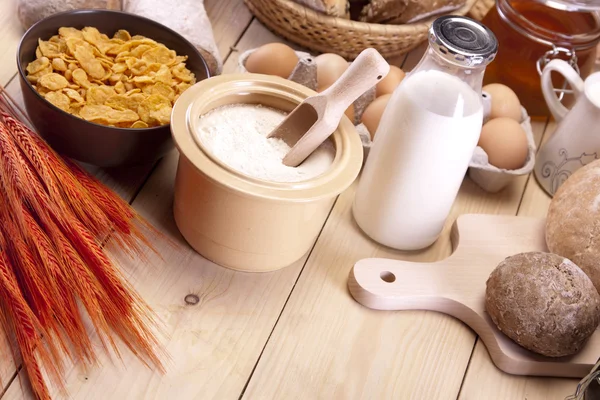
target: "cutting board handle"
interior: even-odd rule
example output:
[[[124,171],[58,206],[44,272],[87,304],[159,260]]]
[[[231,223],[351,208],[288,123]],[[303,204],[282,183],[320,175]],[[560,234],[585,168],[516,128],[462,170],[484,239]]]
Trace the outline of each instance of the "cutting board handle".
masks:
[[[357,262],[351,270],[348,283],[350,292],[356,301],[370,308],[382,310],[416,309],[446,312],[456,304],[455,300],[457,287],[455,280],[457,273],[452,265],[444,262],[430,263],[417,263],[379,258],[366,258]]]

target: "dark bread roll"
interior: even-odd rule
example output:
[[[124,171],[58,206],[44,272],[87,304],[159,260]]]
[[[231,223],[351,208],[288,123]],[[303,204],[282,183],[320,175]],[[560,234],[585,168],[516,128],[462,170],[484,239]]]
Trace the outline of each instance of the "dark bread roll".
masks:
[[[549,250],[553,253],[558,254],[571,260],[581,268],[589,277],[598,291],[600,292],[600,160],[596,160],[579,169],[564,182],[556,192],[552,200],[548,211],[546,225],[546,240]]]
[[[436,15],[449,13],[463,6],[466,2],[466,0],[409,0],[407,6],[399,16],[388,23],[399,24],[412,23],[436,16]]]
[[[577,353],[596,329],[600,321],[600,296],[589,278],[579,267],[569,260],[554,254],[538,252],[520,253],[507,258],[491,273],[487,281],[485,308],[500,331],[524,348],[539,354],[551,357],[560,357]]]

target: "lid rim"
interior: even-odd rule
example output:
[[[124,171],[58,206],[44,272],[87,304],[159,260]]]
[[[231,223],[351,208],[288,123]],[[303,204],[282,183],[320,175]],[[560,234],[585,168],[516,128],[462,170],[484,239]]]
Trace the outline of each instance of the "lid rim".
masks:
[[[234,95],[238,92],[252,92],[251,87],[265,89],[263,94],[281,97],[297,105],[305,98],[315,94],[315,92],[298,83],[274,76],[244,73],[223,75],[204,80],[187,89],[178,100],[173,109],[171,127],[174,143],[180,154],[195,170],[216,184],[240,195],[280,202],[310,202],[332,197],[337,195],[350,186],[359,174],[363,155],[362,144],[358,134],[351,135],[354,125],[345,117],[341,120],[340,127],[331,135],[336,147],[340,146],[344,150],[336,152],[332,167],[318,177],[298,182],[269,182],[247,176],[223,167],[218,163],[197,144],[194,133],[190,131],[190,118],[196,118],[198,109],[194,105],[200,100],[198,104],[209,103],[212,95],[216,99],[224,95]]]
[[[492,31],[480,22],[468,17],[451,15],[446,15],[436,19],[431,26],[429,32],[429,42],[431,47],[446,60],[464,67],[479,67],[487,65],[494,59],[498,49],[498,43],[496,38]]]

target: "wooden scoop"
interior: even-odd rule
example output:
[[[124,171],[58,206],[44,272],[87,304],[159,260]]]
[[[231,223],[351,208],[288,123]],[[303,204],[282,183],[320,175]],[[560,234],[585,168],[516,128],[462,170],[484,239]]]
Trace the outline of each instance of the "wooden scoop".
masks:
[[[380,81],[389,71],[390,67],[383,57],[373,47],[363,50],[338,80],[320,94],[307,98],[290,113],[283,122],[274,129],[267,137],[272,138],[280,138],[292,147],[283,160],[283,165],[295,167],[301,163],[322,143],[334,132],[346,110],[356,99]]]

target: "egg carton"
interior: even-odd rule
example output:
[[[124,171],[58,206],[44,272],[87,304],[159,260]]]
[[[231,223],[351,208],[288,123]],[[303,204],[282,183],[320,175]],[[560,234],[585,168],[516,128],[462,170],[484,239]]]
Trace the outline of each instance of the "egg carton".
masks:
[[[498,168],[489,163],[487,154],[481,147],[477,146],[469,165],[468,176],[479,186],[484,190],[491,193],[499,192],[518,176],[529,174],[534,169],[536,148],[529,117],[526,110],[522,106],[522,118],[521,125],[526,133],[528,145],[528,153],[526,161],[523,167],[515,170],[510,170]],[[299,61],[288,79],[303,85],[313,90],[317,90],[317,68],[313,55],[305,52],[296,51]],[[368,157],[372,143],[371,136],[365,125],[360,122],[363,113],[366,108],[375,98],[375,87],[373,87],[354,102],[355,117],[353,122],[362,142],[364,155],[363,164]],[[483,92],[484,124],[489,118],[491,102],[491,94]],[[256,49],[250,49],[240,55],[238,63],[238,72],[246,72],[245,63],[247,59]]]
[[[295,52],[299,59],[298,63],[290,75],[287,79],[303,85],[313,90],[317,91],[317,67],[314,58],[316,57],[306,52],[296,51]],[[375,98],[375,86],[363,94],[353,103],[354,109],[354,120],[350,121],[355,125],[363,143],[363,148],[365,152],[365,157],[368,153],[368,147],[365,143],[370,143],[370,136],[368,131],[364,125],[360,122],[363,114],[366,108]],[[247,58],[257,49],[250,49],[241,54],[238,61],[238,72],[247,72],[245,65]]]
[[[525,108],[521,106],[521,121],[520,123],[526,134],[528,145],[528,152],[526,160],[524,164],[521,168],[513,170],[502,169],[494,166],[489,163],[487,154],[481,147],[477,146],[475,150],[468,169],[468,176],[479,186],[486,191],[492,193],[496,193],[503,189],[508,185],[516,178],[520,176],[529,174],[533,170],[535,163],[536,146],[535,142],[530,118]],[[484,124],[489,118],[489,112],[491,100],[491,95],[484,92],[483,98],[484,110]]]

